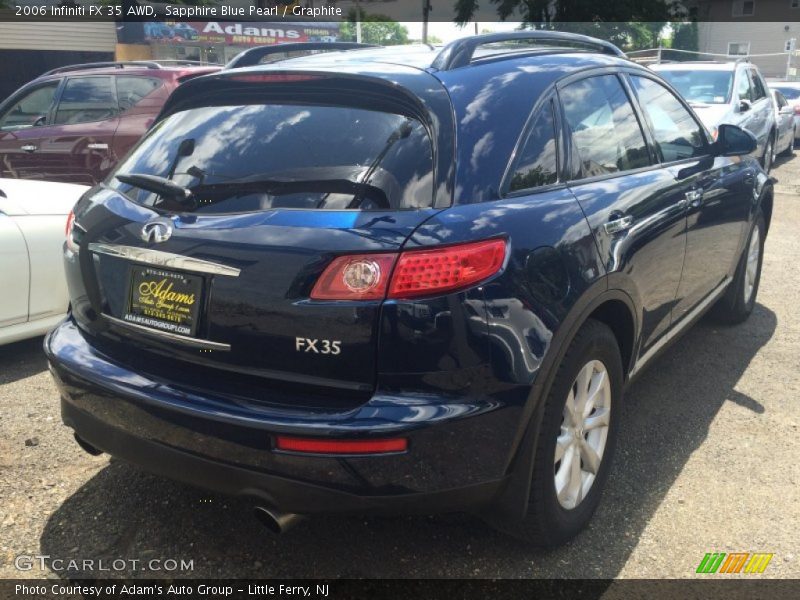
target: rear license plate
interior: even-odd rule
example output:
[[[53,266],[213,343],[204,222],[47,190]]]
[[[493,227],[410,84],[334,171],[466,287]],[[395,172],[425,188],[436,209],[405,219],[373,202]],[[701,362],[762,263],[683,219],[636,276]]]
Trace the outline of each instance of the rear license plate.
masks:
[[[130,266],[130,284],[127,308],[123,317],[125,321],[153,329],[186,336],[192,336],[196,333],[203,288],[203,277],[145,266]]]

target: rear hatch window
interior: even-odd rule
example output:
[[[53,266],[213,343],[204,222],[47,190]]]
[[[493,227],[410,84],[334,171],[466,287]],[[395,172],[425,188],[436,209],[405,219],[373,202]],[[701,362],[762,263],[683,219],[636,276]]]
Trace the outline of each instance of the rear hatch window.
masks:
[[[433,156],[430,138],[426,129],[418,120],[402,115],[350,107],[288,104],[253,104],[199,107],[173,114],[162,120],[121,164],[107,183],[137,203],[167,212],[225,213],[251,212],[274,209],[381,210],[431,208],[433,201]],[[176,198],[149,183],[135,180],[135,175],[147,175],[165,179],[188,191],[187,198]],[[129,176],[126,182],[116,179],[115,175]]]

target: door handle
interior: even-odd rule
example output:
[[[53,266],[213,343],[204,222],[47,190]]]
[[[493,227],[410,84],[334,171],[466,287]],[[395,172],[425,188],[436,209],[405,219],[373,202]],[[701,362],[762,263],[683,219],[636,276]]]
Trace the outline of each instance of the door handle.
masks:
[[[703,191],[698,189],[693,189],[685,192],[685,197],[688,202],[689,208],[696,208],[701,206],[703,198]]]
[[[88,143],[87,146],[88,149],[97,150],[108,150],[109,147],[107,143]]]
[[[632,216],[628,215],[623,217],[612,220],[604,224],[603,228],[606,233],[610,235],[616,234],[628,230],[633,223],[634,219]]]
[[[31,144],[21,145],[21,149],[26,152],[30,153],[35,151],[39,148],[35,145]]]

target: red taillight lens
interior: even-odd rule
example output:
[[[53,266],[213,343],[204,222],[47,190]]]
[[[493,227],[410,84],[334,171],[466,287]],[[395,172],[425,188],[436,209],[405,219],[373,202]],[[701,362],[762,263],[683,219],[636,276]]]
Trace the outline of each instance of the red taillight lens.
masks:
[[[312,438],[299,438],[283,436],[276,436],[275,448],[282,451],[315,454],[378,454],[402,452],[407,450],[408,440],[404,438],[349,440],[331,440]]]
[[[311,292],[311,298],[319,300],[379,300],[385,297],[389,279],[397,254],[372,254],[370,255],[354,255],[338,257],[326,268]]]
[[[70,211],[66,221],[65,232],[66,243],[67,247],[71,252],[76,253],[79,251],[79,245],[75,241],[73,236],[73,232],[75,227],[75,216],[73,211]]]
[[[396,254],[370,254],[343,256],[334,259],[319,278],[309,297],[316,300],[381,300],[387,297],[397,299],[427,296],[450,292],[470,286],[488,278],[498,272],[505,262],[506,242],[500,238],[433,249],[411,250]]]
[[[796,115],[800,115],[800,104],[794,106],[794,112]]]
[[[486,279],[500,270],[505,262],[506,240],[496,239],[429,250],[415,250],[403,252],[399,259],[392,278],[388,294],[388,298],[408,298],[447,292],[466,287]]]

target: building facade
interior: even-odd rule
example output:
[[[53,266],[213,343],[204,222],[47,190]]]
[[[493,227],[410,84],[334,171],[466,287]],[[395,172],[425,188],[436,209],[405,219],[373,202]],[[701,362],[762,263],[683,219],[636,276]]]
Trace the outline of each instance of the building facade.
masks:
[[[800,79],[800,0],[708,0],[699,2],[697,7],[698,27],[698,52],[728,56],[732,58],[749,56],[767,78]]]

